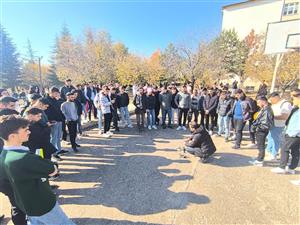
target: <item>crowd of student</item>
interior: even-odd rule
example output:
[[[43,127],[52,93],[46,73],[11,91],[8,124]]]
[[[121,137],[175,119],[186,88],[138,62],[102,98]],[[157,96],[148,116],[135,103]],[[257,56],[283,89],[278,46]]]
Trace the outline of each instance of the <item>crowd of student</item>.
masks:
[[[117,84],[109,84],[101,86],[90,83],[84,86],[80,85],[74,86],[69,78],[62,88],[51,87],[46,93],[41,93],[37,87],[31,88],[28,93],[11,94],[5,89],[0,89],[0,148],[1,152],[0,161],[0,191],[9,197],[12,207],[12,219],[15,224],[27,224],[27,220],[32,224],[63,224],[73,224],[63,212],[58,204],[49,184],[49,180],[54,179],[59,175],[57,161],[61,161],[61,155],[68,152],[61,148],[61,141],[67,141],[68,135],[71,147],[75,153],[79,151],[80,146],[76,141],[79,136],[84,136],[82,126],[83,120],[90,121],[92,116],[98,121],[99,136],[109,139],[113,134],[111,128],[116,132],[125,127],[133,128],[129,110],[130,98],[126,88]],[[243,139],[244,129],[248,124],[251,143],[244,148],[258,148],[258,156],[249,163],[259,166],[263,166],[266,149],[269,155],[269,160],[275,160],[280,156],[280,166],[271,170],[276,173],[294,173],[299,161],[300,141],[300,90],[296,89],[291,92],[291,100],[284,100],[277,91],[267,96],[265,85],[260,89],[255,99],[247,96],[243,90],[237,88],[236,81],[230,88],[228,84],[215,86],[209,88],[201,87],[193,89],[191,85],[182,85],[180,88],[174,83],[160,87],[148,85],[132,86],[134,111],[138,131],[142,133],[147,129],[173,129],[178,131],[190,129],[192,136],[185,141],[185,146],[188,150],[201,158],[202,162],[207,162],[208,157],[217,150],[210,136],[224,137],[226,142],[234,141],[233,149],[240,150]],[[21,98],[26,103],[22,108],[18,103]],[[291,161],[288,166],[290,153]]]

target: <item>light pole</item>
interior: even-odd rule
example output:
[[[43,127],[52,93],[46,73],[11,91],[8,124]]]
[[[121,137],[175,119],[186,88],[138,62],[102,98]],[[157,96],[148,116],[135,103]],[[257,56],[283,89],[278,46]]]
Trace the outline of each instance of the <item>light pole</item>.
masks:
[[[38,56],[38,69],[39,73],[40,87],[40,92],[43,91],[42,75],[41,66],[41,60],[43,57],[44,56],[40,56],[39,58]]]

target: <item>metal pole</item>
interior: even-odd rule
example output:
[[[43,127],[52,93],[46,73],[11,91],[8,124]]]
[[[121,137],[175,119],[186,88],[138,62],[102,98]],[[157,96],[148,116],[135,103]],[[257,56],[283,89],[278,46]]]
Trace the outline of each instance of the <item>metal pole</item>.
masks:
[[[43,91],[42,77],[41,66],[41,62],[42,56],[40,57],[38,57],[38,63],[39,73],[40,87],[40,92]]]
[[[276,55],[276,61],[274,70],[273,74],[272,83],[270,91],[271,93],[274,92],[276,81],[278,69],[283,57],[283,53],[280,53]]]

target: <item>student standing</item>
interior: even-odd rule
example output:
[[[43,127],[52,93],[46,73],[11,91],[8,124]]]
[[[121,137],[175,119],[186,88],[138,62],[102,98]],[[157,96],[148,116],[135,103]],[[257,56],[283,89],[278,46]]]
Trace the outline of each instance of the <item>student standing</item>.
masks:
[[[191,99],[190,95],[187,91],[187,89],[186,85],[183,85],[181,89],[181,92],[178,93],[175,98],[175,103],[177,104],[179,113],[178,118],[178,126],[177,130],[186,130],[186,125],[187,115],[190,108],[191,103]],[[182,120],[183,118],[183,122]]]
[[[265,155],[265,144],[266,138],[270,130],[274,124],[274,117],[273,112],[270,106],[266,97],[264,96],[260,96],[257,98],[258,106],[259,106],[261,110],[259,111],[258,118],[253,122],[252,127],[254,133],[255,131],[256,135],[257,147],[259,152],[257,157],[254,161],[250,161],[251,164],[258,166],[263,166],[263,163]]]
[[[75,102],[75,97],[73,93],[71,92],[70,92],[66,94],[67,99],[68,100],[61,105],[61,109],[66,119],[66,124],[68,128],[69,132],[71,145],[74,152],[78,152],[77,147],[79,147],[81,146],[76,143],[77,132],[78,116],[77,108]]]
[[[134,98],[133,103],[134,104],[136,108],[135,111],[137,122],[137,124],[139,132],[143,131],[144,129],[145,114],[146,110],[146,95],[145,95],[143,87],[140,87],[137,93]]]

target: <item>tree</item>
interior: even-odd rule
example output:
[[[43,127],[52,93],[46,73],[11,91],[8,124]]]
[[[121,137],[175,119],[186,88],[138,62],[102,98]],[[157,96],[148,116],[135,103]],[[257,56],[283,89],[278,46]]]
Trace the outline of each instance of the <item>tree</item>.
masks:
[[[160,59],[161,66],[163,67],[164,73],[164,81],[166,82],[179,81],[181,78],[182,72],[181,74],[181,69],[182,59],[178,52],[178,50],[171,42],[167,47],[162,53]]]
[[[7,87],[13,88],[19,84],[21,73],[20,66],[19,55],[11,39],[2,26],[0,24],[0,37],[1,41],[0,48],[0,53],[1,79],[0,86],[9,88]]]
[[[147,60],[145,64],[147,71],[145,79],[151,84],[157,84],[161,83],[164,79],[163,80],[164,71],[162,66],[161,65],[160,61],[161,53],[160,55],[160,50],[158,50],[154,52],[150,58],[150,59]]]
[[[222,55],[222,63],[224,71],[228,74],[233,73],[239,76],[241,81],[241,83],[243,83],[244,77],[244,68],[248,53],[249,53],[247,46],[245,41],[240,41],[237,34],[235,30],[224,30],[226,31],[222,31],[221,35],[215,39],[216,45],[217,46],[218,46],[219,50]]]
[[[145,78],[147,76],[147,72],[145,62],[141,58],[134,55],[129,55],[125,57],[123,61],[118,64],[117,65],[116,72],[117,78],[120,83],[124,85],[130,85],[134,83],[142,83],[146,81]]]

